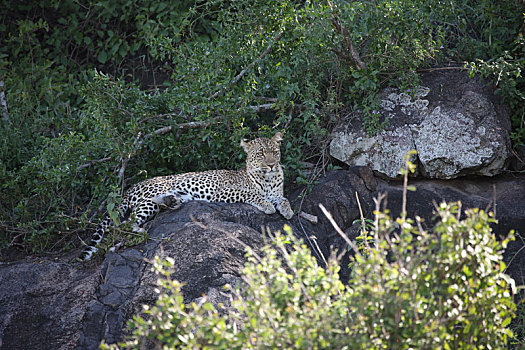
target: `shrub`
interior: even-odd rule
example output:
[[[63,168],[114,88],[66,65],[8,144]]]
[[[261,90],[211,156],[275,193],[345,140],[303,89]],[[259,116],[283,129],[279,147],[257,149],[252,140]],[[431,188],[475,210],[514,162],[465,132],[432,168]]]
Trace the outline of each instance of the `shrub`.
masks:
[[[366,257],[357,252],[348,285],[340,283],[338,262],[332,258],[326,267],[321,267],[305,245],[294,237],[287,226],[284,235],[277,233],[272,244],[263,248],[261,256],[248,251],[248,260],[242,273],[243,285],[232,291],[235,295],[232,307],[221,316],[216,307],[206,302],[185,305],[180,290],[181,284],[169,278],[173,263],[169,259],[165,261],[156,260],[155,267],[159,275],[159,298],[153,307],[145,307],[144,315],[135,317],[129,324],[133,334],[127,341],[109,348],[141,348],[146,344],[160,348],[213,348],[228,349],[264,348],[413,349],[502,349],[513,333],[507,328],[515,311],[513,299],[514,281],[503,273],[505,267],[501,253],[508,240],[497,242],[489,226],[495,220],[479,208],[461,212],[461,204],[443,204],[437,210],[435,227],[428,231],[423,229],[418,220],[402,219],[392,220],[388,215],[377,212],[373,233],[375,245],[368,247]]]
[[[484,59],[487,75],[497,76],[504,64],[491,68],[495,56],[511,64],[504,70],[510,74],[499,85],[515,113],[513,119],[515,144],[523,143],[522,78],[516,75],[523,63],[512,43],[519,36],[521,13],[515,10],[516,0],[505,0],[496,6],[489,0],[442,2],[428,0],[332,1],[183,1],[178,2],[89,0],[81,4],[73,0],[50,0],[26,3],[9,0],[0,0],[0,80],[4,83],[8,116],[0,118],[0,226],[5,234],[0,239],[4,246],[14,241],[29,250],[41,252],[52,249],[60,238],[52,232],[80,231],[101,206],[111,187],[121,192],[125,187],[148,176],[213,168],[234,168],[241,165],[243,157],[237,146],[242,137],[268,136],[277,129],[287,130],[282,162],[288,167],[287,177],[303,184],[314,180],[302,173],[303,161],[317,162],[321,168],[328,164],[326,137],[337,120],[361,109],[366,132],[375,133],[387,124],[375,111],[379,104],[377,92],[387,84],[410,88],[418,83],[417,69],[448,61]],[[154,133],[164,128],[171,128],[169,133]],[[505,49],[514,59],[506,59]],[[141,84],[131,82],[140,78]]]

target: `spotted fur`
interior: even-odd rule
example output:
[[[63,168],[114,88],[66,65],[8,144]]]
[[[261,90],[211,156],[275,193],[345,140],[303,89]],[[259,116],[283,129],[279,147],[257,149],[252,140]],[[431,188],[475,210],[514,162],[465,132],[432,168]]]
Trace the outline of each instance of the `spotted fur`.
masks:
[[[294,215],[289,202],[283,195],[283,171],[280,163],[280,143],[282,139],[282,134],[278,132],[271,139],[265,138],[259,138],[250,142],[242,141],[241,145],[247,154],[245,167],[240,170],[213,170],[201,172],[196,172],[152,178],[139,183],[130,188],[122,197],[121,212],[129,214],[136,219],[132,230],[140,232],[144,230],[140,226],[151,219],[163,208],[178,209],[182,203],[192,200],[201,200],[211,202],[225,202],[229,203],[242,202],[250,204],[267,214],[273,214],[277,210],[288,220]],[[97,250],[97,245],[101,242],[106,231],[112,224],[110,217],[106,216],[97,228],[92,237],[90,245],[84,250],[81,259],[88,261]]]

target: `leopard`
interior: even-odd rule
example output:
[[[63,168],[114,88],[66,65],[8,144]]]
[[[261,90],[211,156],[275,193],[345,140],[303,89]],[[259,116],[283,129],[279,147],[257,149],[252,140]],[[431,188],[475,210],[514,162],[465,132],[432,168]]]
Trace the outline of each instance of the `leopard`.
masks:
[[[124,214],[122,223],[132,220],[132,231],[137,232],[145,232],[143,225],[152,219],[162,210],[168,209],[173,210],[177,209],[184,203],[194,200],[210,202],[243,203],[249,204],[266,214],[273,214],[278,211],[285,219],[290,220],[294,214],[289,201],[284,195],[284,175],[281,163],[281,153],[280,148],[283,137],[282,132],[276,132],[272,138],[257,138],[251,141],[242,140],[240,144],[246,155],[245,166],[239,170],[210,170],[199,172],[191,172],[150,178],[136,184],[127,190],[121,198],[119,212]],[[93,233],[89,244],[83,251],[78,260],[90,260],[98,250],[98,246],[103,239],[105,234],[114,223],[108,213],[99,224]]]

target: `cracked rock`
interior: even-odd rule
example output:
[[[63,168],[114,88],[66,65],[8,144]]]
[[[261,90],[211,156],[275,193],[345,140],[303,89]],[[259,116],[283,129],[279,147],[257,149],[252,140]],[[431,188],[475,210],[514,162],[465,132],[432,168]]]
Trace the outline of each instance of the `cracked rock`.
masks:
[[[466,175],[492,176],[500,173],[505,169],[511,154],[510,143],[510,117],[505,107],[501,105],[489,87],[474,79],[469,79],[465,72],[450,72],[438,74],[430,73],[422,77],[422,83],[413,96],[389,88],[382,92],[381,110],[380,114],[389,121],[390,126],[374,135],[367,135],[359,124],[346,121],[335,128],[330,146],[330,155],[350,165],[367,166],[387,178],[396,178],[400,169],[404,167],[404,156],[413,148],[419,153],[410,160],[418,166],[418,172],[427,178],[450,179]]]

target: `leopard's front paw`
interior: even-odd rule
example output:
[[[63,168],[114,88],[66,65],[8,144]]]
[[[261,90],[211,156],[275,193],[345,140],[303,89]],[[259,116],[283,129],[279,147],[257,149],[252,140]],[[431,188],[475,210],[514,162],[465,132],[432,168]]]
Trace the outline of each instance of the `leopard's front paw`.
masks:
[[[182,201],[179,195],[173,194],[167,193],[169,194],[161,194],[156,196],[152,198],[152,201],[157,204],[161,207],[174,210],[179,208],[182,205]]]
[[[294,213],[289,202],[285,197],[281,202],[278,207],[278,209],[281,214],[284,217],[289,220],[290,219],[293,217]]]
[[[266,214],[270,215],[275,213],[276,211],[275,207],[270,203],[269,203],[263,207],[262,211]]]

